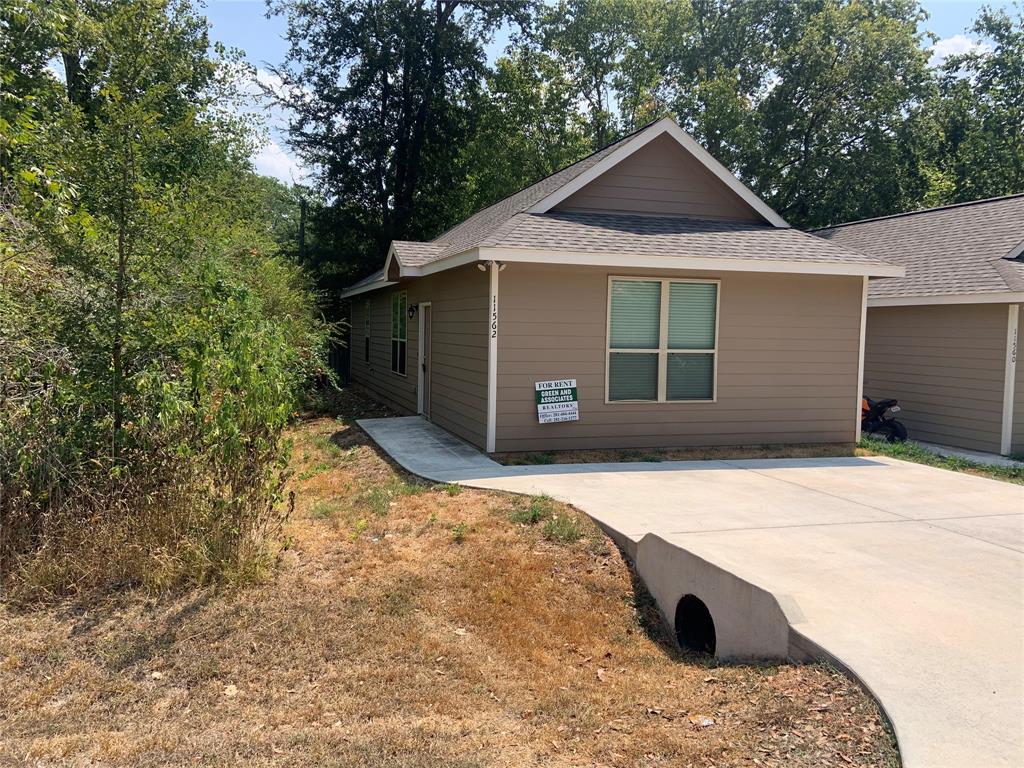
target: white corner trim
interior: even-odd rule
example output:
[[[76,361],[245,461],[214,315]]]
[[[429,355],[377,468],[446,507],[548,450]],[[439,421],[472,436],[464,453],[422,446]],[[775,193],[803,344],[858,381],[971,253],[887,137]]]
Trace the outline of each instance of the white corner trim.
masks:
[[[677,270],[700,270],[720,272],[727,271],[893,277],[903,277],[904,267],[883,263],[865,264],[830,262],[792,261],[768,259],[744,259],[717,257],[659,256],[604,252],[562,251],[551,250],[483,247],[479,249],[480,258],[510,262],[627,268],[644,268]]]
[[[499,265],[492,260],[489,264],[488,337],[488,363],[486,445],[486,452],[491,453],[495,452],[496,436],[497,388],[498,314]]]
[[[868,298],[869,277],[863,277],[859,339],[857,398],[855,420],[856,427],[855,442],[859,442],[861,438],[861,406],[863,398],[864,385],[866,335],[866,329]]]
[[[774,227],[789,228],[788,223],[701,146],[671,118],[663,118],[629,140],[622,146],[568,183],[553,192],[528,209],[528,213],[544,213],[622,161],[660,135],[667,133],[716,177]]]
[[[1000,452],[1005,455],[1010,453],[1012,445],[1012,433],[1014,417],[1014,395],[1018,349],[1018,343],[1020,306],[1015,303],[1008,307],[1003,399]]]
[[[994,292],[990,293],[959,294],[895,297],[883,297],[869,298],[868,307],[916,306],[935,305],[980,304],[1003,303],[1019,303],[1024,302],[1024,292]]]

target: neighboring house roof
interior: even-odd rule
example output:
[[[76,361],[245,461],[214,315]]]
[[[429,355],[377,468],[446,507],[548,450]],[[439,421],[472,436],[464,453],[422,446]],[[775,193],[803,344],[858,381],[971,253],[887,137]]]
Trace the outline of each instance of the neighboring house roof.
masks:
[[[905,277],[870,283],[869,296],[873,304],[900,303],[928,303],[928,297],[935,297],[935,303],[946,303],[955,299],[1017,302],[1024,300],[1024,193],[854,222],[813,231],[828,241],[905,267]]]
[[[819,264],[821,272],[883,276],[903,273],[890,264],[790,229],[784,220],[710,155],[674,122],[666,117],[476,213],[428,243],[393,241],[384,269],[345,291],[345,297],[388,285],[400,277],[420,276],[472,262],[492,260],[611,265],[614,254],[632,258],[614,266],[641,266],[686,269],[741,269],[738,260],[766,271],[806,271]],[[687,152],[709,176],[750,214],[751,222],[636,213],[589,212],[558,210],[555,206],[651,142],[666,135],[677,141],[680,152]],[[561,260],[554,258],[554,252],[561,252]]]

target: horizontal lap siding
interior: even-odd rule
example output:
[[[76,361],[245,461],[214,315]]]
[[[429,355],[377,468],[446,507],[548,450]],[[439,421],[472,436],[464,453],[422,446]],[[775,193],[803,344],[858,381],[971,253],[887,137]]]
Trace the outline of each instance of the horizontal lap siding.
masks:
[[[561,202],[555,209],[574,210],[594,210],[630,213],[684,215],[702,218],[762,221],[752,209],[669,136],[661,135]]]
[[[999,451],[1001,434],[1007,305],[945,305],[940,306],[890,307],[869,307],[866,340],[864,393],[876,399],[894,398],[899,400],[902,410],[900,417],[914,439],[978,450]]]
[[[855,434],[861,278],[735,273],[667,273],[648,270],[545,267],[512,264],[500,275],[499,304],[497,451],[622,447],[627,448],[820,442],[852,442]],[[604,403],[608,275],[721,279],[717,403]],[[577,378],[581,420],[575,423],[537,424],[533,386],[536,380]]]
[[[432,302],[432,340],[431,421],[476,445],[483,447],[486,439],[487,331],[487,276],[471,265],[411,281],[395,289],[378,291],[369,294],[373,303],[373,336],[371,342],[371,367],[363,362],[363,297],[354,297],[352,330],[353,346],[352,379],[370,389],[401,413],[416,414],[419,356],[419,316],[410,320],[408,326],[407,377],[401,377],[390,370],[390,320],[391,294],[396,290],[407,290],[409,305]]]

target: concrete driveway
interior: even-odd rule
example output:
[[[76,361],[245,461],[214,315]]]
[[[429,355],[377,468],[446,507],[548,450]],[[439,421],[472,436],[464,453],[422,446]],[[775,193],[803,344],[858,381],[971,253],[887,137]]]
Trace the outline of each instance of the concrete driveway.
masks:
[[[669,619],[688,579],[716,593],[708,604],[717,625],[754,620],[746,634],[769,647],[776,636],[770,626],[773,610],[789,628],[789,649],[817,649],[855,674],[873,692],[893,723],[906,767],[1024,766],[1024,487],[885,458],[718,461],[504,467],[420,418],[363,420],[359,423],[394,459],[414,473],[433,480],[556,497],[589,513],[624,546]]]

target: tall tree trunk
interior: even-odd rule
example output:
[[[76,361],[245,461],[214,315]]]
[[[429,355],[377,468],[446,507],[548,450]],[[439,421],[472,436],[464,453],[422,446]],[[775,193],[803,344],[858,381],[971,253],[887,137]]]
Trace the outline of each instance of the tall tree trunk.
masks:
[[[113,460],[119,459],[121,434],[123,425],[124,333],[124,315],[128,292],[128,266],[131,247],[129,225],[129,213],[126,200],[134,182],[134,154],[131,148],[130,137],[125,136],[122,175],[122,188],[118,206],[117,262],[115,284],[114,330],[112,340],[112,404],[113,421],[111,441]]]

